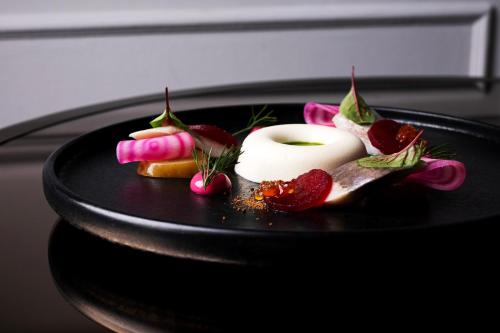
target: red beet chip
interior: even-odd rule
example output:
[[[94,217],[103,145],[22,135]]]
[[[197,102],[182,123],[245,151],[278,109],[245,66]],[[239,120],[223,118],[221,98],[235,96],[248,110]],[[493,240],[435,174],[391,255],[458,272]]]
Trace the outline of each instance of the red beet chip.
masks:
[[[392,120],[386,119],[382,119],[377,121],[373,123],[368,131],[368,137],[371,143],[374,147],[378,149],[384,154],[391,154],[400,151],[400,144],[397,140],[397,135],[399,130],[402,125]]]
[[[213,125],[203,124],[197,125],[189,125],[189,129],[194,132],[204,137],[229,147],[232,146],[237,145],[237,141],[235,137],[230,133],[221,128]]]
[[[293,193],[277,197],[266,197],[265,200],[266,204],[273,210],[288,211],[300,211],[321,205],[325,200],[331,190],[333,182],[332,177],[325,171],[318,169],[314,169],[301,175],[296,179],[291,181],[295,183],[295,189]]]

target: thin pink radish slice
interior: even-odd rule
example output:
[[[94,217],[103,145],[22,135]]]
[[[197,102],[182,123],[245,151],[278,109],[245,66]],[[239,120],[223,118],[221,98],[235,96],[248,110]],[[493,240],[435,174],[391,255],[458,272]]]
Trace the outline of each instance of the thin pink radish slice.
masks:
[[[339,106],[322,104],[314,102],[309,102],[305,104],[303,113],[304,115],[305,122],[309,124],[323,125],[325,126],[336,127],[332,121],[333,116],[339,112]]]
[[[121,164],[138,161],[150,161],[169,160],[190,157],[195,144],[191,135],[186,132],[182,132],[176,134],[147,139],[137,140],[132,140],[120,141],[117,146],[116,151],[118,162]]]
[[[418,183],[431,188],[444,191],[450,191],[459,188],[464,182],[466,175],[466,169],[463,163],[455,160],[442,160],[423,158],[422,160],[426,163],[425,167],[416,171],[405,178],[404,181],[409,182]]]

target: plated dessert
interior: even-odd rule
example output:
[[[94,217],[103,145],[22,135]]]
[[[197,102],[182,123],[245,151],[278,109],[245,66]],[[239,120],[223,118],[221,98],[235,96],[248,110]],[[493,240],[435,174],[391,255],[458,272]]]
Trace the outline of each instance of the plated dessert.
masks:
[[[357,91],[353,70],[351,89],[339,106],[310,102],[304,105],[304,124],[273,125],[277,120],[265,108],[253,114],[246,127],[234,134],[211,124],[185,125],[170,109],[167,90],[165,112],[149,123],[152,127],[129,134],[132,140],[120,141],[116,149],[118,163],[138,162],[137,173],[142,176],[162,178],[191,178],[186,183],[194,193],[202,195],[230,194],[231,178],[237,175],[255,183],[253,191],[233,199],[251,208],[295,212],[325,205],[336,205],[351,202],[360,197],[369,184],[376,183],[387,186],[398,184],[416,183],[437,190],[447,191],[457,189],[464,182],[466,173],[464,164],[452,159],[454,155],[444,143],[429,143],[425,138],[425,133],[411,125],[383,118],[364,101]],[[240,144],[239,137],[244,138]]]

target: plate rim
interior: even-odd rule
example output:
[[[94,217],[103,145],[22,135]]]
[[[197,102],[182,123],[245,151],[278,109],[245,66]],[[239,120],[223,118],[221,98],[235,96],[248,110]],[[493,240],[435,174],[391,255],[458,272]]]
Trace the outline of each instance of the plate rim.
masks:
[[[101,207],[81,197],[66,186],[56,173],[56,166],[63,153],[70,147],[101,131],[120,126],[126,123],[148,118],[146,115],[96,129],[68,141],[51,154],[46,161],[43,168],[43,189],[46,199],[52,208],[67,222],[76,227],[113,243],[153,253],[187,259],[228,264],[265,264],[281,251],[293,249],[287,241],[293,240],[295,245],[328,244],[337,243],[332,240],[356,237],[388,236],[415,235],[441,232],[450,229],[490,223],[499,220],[500,214],[459,221],[450,224],[395,226],[380,228],[337,230],[290,230],[234,228],[229,224],[209,226],[200,226],[164,220],[156,220],[114,211]],[[500,127],[469,119],[410,109],[393,107],[374,106],[374,109],[393,119],[398,119],[398,115],[404,121],[468,135],[500,144]],[[181,112],[205,112],[215,109],[228,109],[249,106],[245,104],[236,104],[227,106],[191,109]],[[229,240],[240,242],[239,253],[227,253]],[[303,103],[273,103],[268,105],[297,107]],[[256,240],[263,242],[258,250],[252,249]],[[201,241],[208,249],[201,247],[197,243],[202,237]],[[194,236],[197,241],[192,244],[183,243],[192,241]],[[222,241],[220,245],[214,245],[213,241]],[[437,120],[443,124],[435,125]]]
[[[43,185],[45,197],[51,206],[59,213],[54,196],[63,197],[58,199],[68,199],[82,210],[89,209],[93,211],[104,211],[116,217],[120,217],[119,221],[138,226],[148,226],[161,231],[171,231],[182,228],[184,232],[203,232],[207,233],[214,232],[229,235],[239,235],[243,233],[253,236],[259,236],[272,234],[273,237],[288,236],[292,234],[295,236],[300,235],[343,234],[351,234],[413,230],[433,228],[447,225],[425,225],[399,226],[383,228],[337,231],[287,231],[270,229],[266,230],[231,228],[225,225],[219,225],[212,227],[190,225],[173,221],[157,220],[125,214],[101,207],[82,198],[66,186],[56,173],[55,167],[61,155],[70,147],[96,133],[134,121],[148,118],[144,116],[120,122],[93,130],[77,137],[65,143],[51,154],[44,163],[43,170]],[[410,116],[410,118],[422,118],[414,123],[413,119],[403,118],[408,122],[424,125],[430,127],[456,132],[492,141],[500,144],[500,127],[478,121],[458,117],[423,111],[403,108],[379,106],[372,106],[377,111],[388,114],[390,119],[399,119],[390,115],[395,114]],[[182,111],[180,113],[216,109],[242,107],[241,103],[227,106],[194,109]],[[447,123],[460,125],[464,128],[458,131],[456,127],[450,127],[431,124],[436,119]],[[271,105],[278,105],[282,106],[291,105],[297,106],[302,103],[272,103]],[[108,215],[95,213],[95,217],[102,218],[112,218]],[[484,130],[484,134],[478,136],[478,128]],[[469,223],[477,220],[453,223]]]

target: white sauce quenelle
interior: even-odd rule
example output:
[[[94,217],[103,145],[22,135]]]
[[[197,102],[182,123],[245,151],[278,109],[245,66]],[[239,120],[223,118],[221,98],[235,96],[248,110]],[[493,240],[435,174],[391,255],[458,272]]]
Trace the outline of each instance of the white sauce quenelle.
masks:
[[[254,132],[247,136],[242,145],[242,153],[235,167],[236,173],[245,179],[255,182],[260,182],[266,180],[290,180],[312,169],[321,169],[329,173],[339,166],[350,161],[366,156],[366,151],[363,142],[356,136],[340,129],[318,125],[304,124],[288,124],[266,127]],[[321,145],[309,145],[305,146],[289,144],[294,142],[321,143]]]

